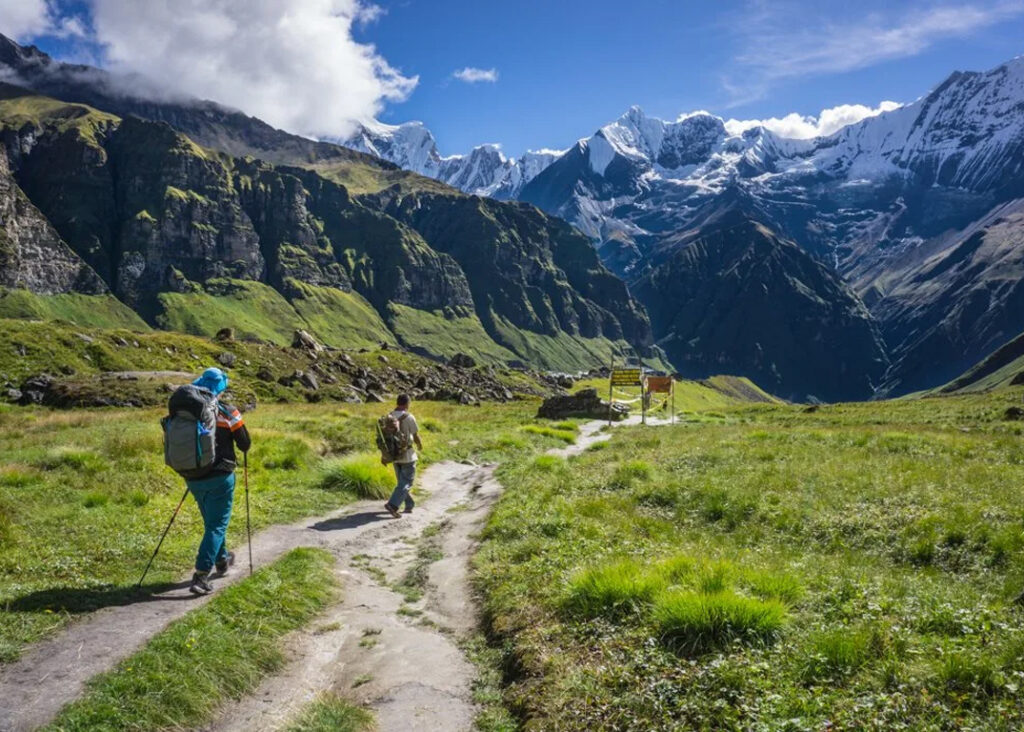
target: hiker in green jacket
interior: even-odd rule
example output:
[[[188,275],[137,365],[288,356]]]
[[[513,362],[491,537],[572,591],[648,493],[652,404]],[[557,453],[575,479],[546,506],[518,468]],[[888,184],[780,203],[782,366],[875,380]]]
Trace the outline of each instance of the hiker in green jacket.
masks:
[[[189,589],[193,594],[204,595],[212,592],[211,573],[215,569],[218,576],[226,574],[234,561],[234,554],[226,548],[226,533],[231,515],[235,482],[234,472],[237,464],[235,445],[245,454],[250,449],[251,439],[239,411],[232,406],[217,400],[215,443],[216,461],[205,478],[186,481],[203,518],[204,534],[198,549],[193,577]],[[228,386],[228,376],[220,368],[208,368],[193,384],[219,397]]]

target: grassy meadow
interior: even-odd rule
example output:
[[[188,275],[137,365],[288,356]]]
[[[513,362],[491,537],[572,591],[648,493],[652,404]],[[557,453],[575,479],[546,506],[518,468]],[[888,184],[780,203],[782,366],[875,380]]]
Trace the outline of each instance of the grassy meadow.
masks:
[[[16,659],[26,644],[36,641],[78,615],[127,600],[185,488],[182,480],[163,465],[159,409],[106,409],[67,411],[0,406],[0,662]],[[390,493],[394,475],[378,463],[373,441],[374,423],[388,406],[321,404],[264,405],[244,416],[254,438],[249,463],[253,530],[328,512],[359,498],[379,498]],[[535,400],[469,408],[432,402],[414,404],[426,449],[424,463],[442,459],[503,460],[565,443],[563,431],[552,434],[534,423]],[[155,590],[188,574],[202,530],[198,511],[188,497],[146,581],[148,590]],[[245,540],[242,475],[239,470],[234,518],[229,533],[229,546],[239,547]]]
[[[569,460],[521,455],[498,469],[507,490],[490,520],[474,566],[491,646],[502,654],[505,704],[527,729],[886,729],[1022,729],[1024,723],[1024,610],[1012,602],[1024,588],[1024,422],[1003,419],[1007,407],[1021,403],[1023,389],[985,395],[818,407],[720,404],[686,414],[680,426],[618,428],[610,439]]]

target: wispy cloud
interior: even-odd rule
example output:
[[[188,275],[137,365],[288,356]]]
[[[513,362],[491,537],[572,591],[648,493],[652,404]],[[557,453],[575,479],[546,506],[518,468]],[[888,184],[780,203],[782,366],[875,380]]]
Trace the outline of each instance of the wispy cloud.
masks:
[[[497,69],[493,68],[489,69],[484,69],[472,67],[466,67],[452,72],[453,78],[466,83],[496,83],[499,77],[499,73]]]
[[[900,108],[901,104],[891,101],[882,101],[877,108],[859,104],[846,104],[823,110],[816,116],[791,113],[779,118],[741,120],[729,119],[724,123],[728,132],[735,135],[755,127],[763,127],[785,138],[807,139],[829,135],[846,126],[870,117]]]
[[[355,16],[355,20],[357,24],[364,27],[375,22],[387,14],[387,9],[375,3],[367,3],[357,7]]]
[[[758,0],[749,5],[743,19],[737,26],[743,50],[735,57],[733,71],[723,76],[722,83],[734,106],[763,98],[775,83],[801,77],[846,72],[868,67],[887,61],[917,55],[944,39],[966,36],[1004,20],[1024,14],[1024,0],[1004,0],[940,5],[918,10],[891,13],[872,12],[852,20],[816,20],[807,17],[806,9],[784,2],[768,2]]]

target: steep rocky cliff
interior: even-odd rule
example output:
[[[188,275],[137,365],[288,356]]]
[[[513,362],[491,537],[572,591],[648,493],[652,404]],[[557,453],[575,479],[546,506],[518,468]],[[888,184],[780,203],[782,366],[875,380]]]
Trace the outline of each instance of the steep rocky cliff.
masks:
[[[830,401],[868,399],[888,366],[884,344],[866,308],[841,279],[794,244],[779,237],[739,209],[732,208],[708,219],[698,231],[666,239],[648,256],[647,265],[630,279],[635,293],[647,306],[656,332],[671,334],[658,342],[684,376],[700,378],[719,373],[744,373],[769,392],[794,400],[816,399]]]
[[[62,241],[53,227],[23,193],[11,174],[5,149],[0,145],[0,287],[26,289],[38,294],[55,295],[76,292],[91,294],[104,294],[107,289],[100,277]]]

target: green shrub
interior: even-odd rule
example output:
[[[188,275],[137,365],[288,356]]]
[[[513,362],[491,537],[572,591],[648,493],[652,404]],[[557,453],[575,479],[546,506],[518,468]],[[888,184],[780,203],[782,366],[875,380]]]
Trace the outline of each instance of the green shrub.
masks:
[[[555,429],[563,431],[567,431],[575,433],[579,431],[578,425],[576,423],[569,421],[563,421],[550,425]]]
[[[425,431],[433,433],[440,433],[445,431],[443,422],[439,419],[427,417],[420,420],[419,424]]]
[[[584,570],[571,579],[564,607],[568,612],[589,618],[600,617],[619,617],[634,612],[653,601],[658,592],[664,587],[664,581],[648,572],[637,560],[621,560],[613,563]]]
[[[777,601],[752,599],[727,591],[710,594],[702,594],[690,591],[675,591],[662,594],[654,604],[654,620],[663,642],[678,653],[702,653],[735,641],[754,642],[771,640],[778,634],[786,620],[785,607]]]
[[[351,492],[362,498],[375,499],[388,498],[393,488],[395,480],[393,468],[381,464],[379,455],[375,453],[360,453],[325,461],[321,469],[319,485],[323,490]]]

